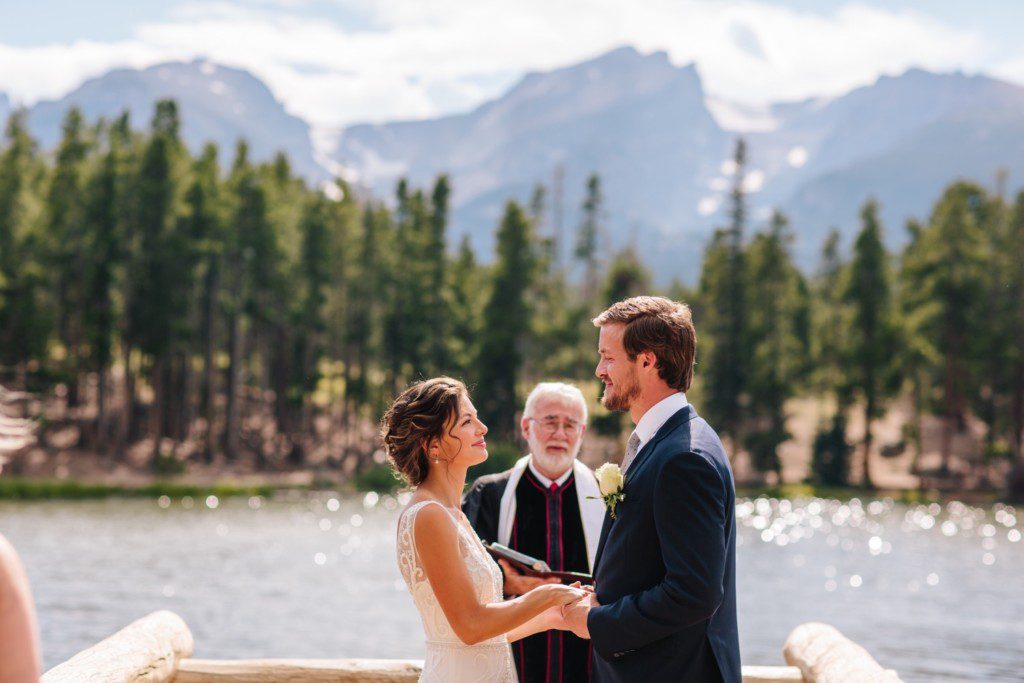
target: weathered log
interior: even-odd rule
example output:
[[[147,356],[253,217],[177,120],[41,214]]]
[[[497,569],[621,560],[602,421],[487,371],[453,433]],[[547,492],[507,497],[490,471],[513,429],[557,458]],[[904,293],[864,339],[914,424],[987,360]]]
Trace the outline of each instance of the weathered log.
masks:
[[[897,683],[901,680],[895,672],[883,668],[864,648],[848,639],[832,626],[820,623],[807,623],[799,626],[790,633],[784,645],[784,655],[787,663],[799,668],[808,683]]]
[[[113,635],[48,671],[41,679],[41,683],[123,683],[138,681],[158,683],[172,681],[179,662],[192,654],[194,643],[192,635],[184,621],[171,611],[157,611],[137,620]]]
[[[174,683],[265,683],[271,682],[336,683],[348,682],[387,683],[418,681],[422,668],[422,661],[410,660],[337,659],[333,660],[272,659],[260,660],[216,660],[188,659],[179,663],[177,676],[173,679]]]
[[[756,666],[746,665],[742,667],[742,677],[743,683],[803,683],[804,679],[800,669],[790,666]]]

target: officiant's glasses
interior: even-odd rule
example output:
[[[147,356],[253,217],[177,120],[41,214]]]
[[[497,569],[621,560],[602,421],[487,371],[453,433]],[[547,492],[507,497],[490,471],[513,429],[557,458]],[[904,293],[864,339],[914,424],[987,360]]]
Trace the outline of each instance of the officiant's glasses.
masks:
[[[582,424],[574,420],[563,420],[553,417],[546,417],[541,419],[529,418],[531,421],[536,422],[539,426],[541,431],[547,435],[554,435],[560,428],[564,429],[567,435],[575,434],[580,431]]]

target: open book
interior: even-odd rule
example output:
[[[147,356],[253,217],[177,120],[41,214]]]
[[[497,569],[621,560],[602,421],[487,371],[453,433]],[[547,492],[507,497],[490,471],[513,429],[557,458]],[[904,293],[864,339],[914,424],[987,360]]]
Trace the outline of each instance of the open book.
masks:
[[[496,559],[504,559],[525,575],[543,578],[555,578],[567,583],[578,581],[583,584],[593,585],[593,577],[589,574],[585,573],[551,570],[546,562],[517,551],[498,543],[485,543],[485,549]]]

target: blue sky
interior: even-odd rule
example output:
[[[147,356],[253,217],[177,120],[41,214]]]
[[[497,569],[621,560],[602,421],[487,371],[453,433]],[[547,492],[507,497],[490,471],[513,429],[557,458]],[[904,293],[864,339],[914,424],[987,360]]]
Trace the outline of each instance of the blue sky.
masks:
[[[292,0],[50,1],[0,0],[0,90],[23,104],[60,96],[83,81],[118,66],[144,67],[163,61],[201,57],[250,70],[265,81],[289,109],[324,130],[355,122],[424,117],[464,110],[499,94],[526,71],[558,68],[628,43],[645,52],[664,49],[676,65],[696,62],[708,91],[718,97],[747,104],[840,94],[885,74],[897,74],[912,66],[947,71],[983,72],[1024,84],[1024,43],[1016,34],[1024,24],[1024,3],[1013,0],[932,1],[886,0],[631,0]]]

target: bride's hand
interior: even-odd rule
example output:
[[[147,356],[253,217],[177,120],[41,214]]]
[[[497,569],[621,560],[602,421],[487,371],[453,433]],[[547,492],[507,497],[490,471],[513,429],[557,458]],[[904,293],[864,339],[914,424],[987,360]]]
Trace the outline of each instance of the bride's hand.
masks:
[[[561,607],[561,606],[571,604],[587,596],[587,593],[577,585],[569,586],[558,584],[548,584],[537,587],[529,592],[532,594],[536,594],[544,600],[548,606]]]
[[[569,626],[565,621],[563,614],[563,606],[556,605],[549,608],[542,613],[541,617],[543,620],[546,630],[569,630]]]

